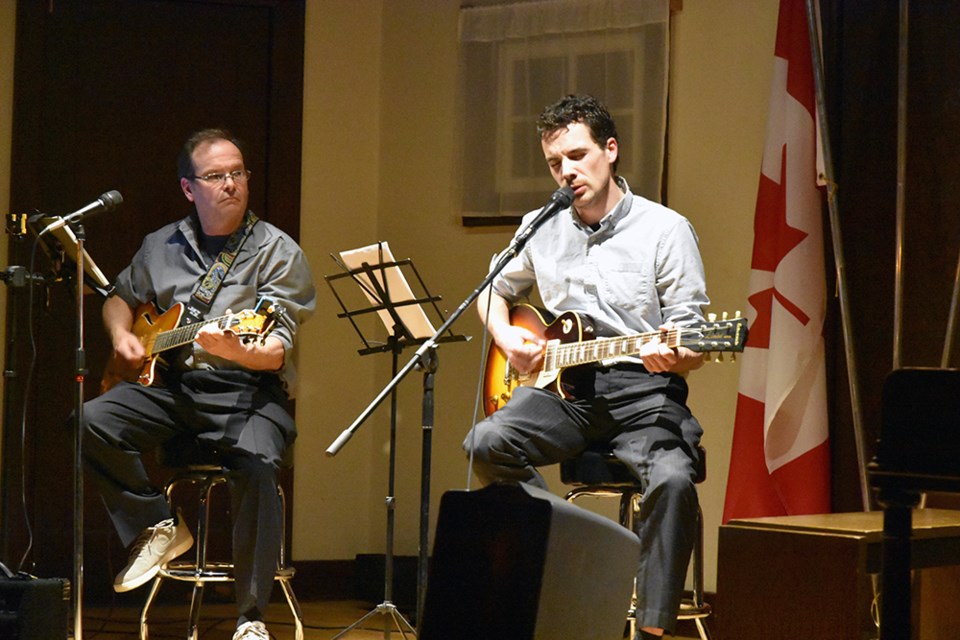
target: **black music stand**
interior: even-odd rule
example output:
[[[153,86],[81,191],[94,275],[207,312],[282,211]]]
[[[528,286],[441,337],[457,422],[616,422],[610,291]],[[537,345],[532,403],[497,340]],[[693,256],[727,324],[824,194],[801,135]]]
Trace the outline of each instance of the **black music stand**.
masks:
[[[430,304],[438,318],[443,319],[443,315],[436,303],[442,298],[430,294],[423,280],[410,259],[395,261],[385,242],[341,255],[358,266],[349,266],[335,256],[331,256],[343,272],[324,277],[343,310],[337,317],[349,319],[365,347],[359,350],[360,356],[390,351],[392,355],[392,376],[397,376],[399,355],[406,346],[423,344],[434,333],[434,329],[421,305]],[[384,601],[335,636],[335,640],[354,630],[374,615],[389,615],[400,634],[406,639],[408,631],[416,636],[416,629],[398,610],[393,600],[395,506],[396,414],[397,396],[395,386],[391,392],[388,491],[386,498],[386,532]],[[421,611],[427,564],[430,463],[432,419],[424,420],[421,471],[421,508],[418,568],[417,613]],[[353,318],[377,311],[389,333],[386,343],[378,343],[367,339]],[[338,293],[333,282],[347,277],[355,281],[370,305],[351,310]],[[424,414],[432,417],[433,377],[436,371],[436,355],[432,354],[423,365],[424,375]],[[411,290],[404,275],[403,267],[408,267],[424,295],[418,296]],[[469,339],[449,332],[437,342],[464,341]],[[391,632],[389,625],[384,626],[384,638],[389,639]]]
[[[960,369],[908,367],[893,370],[885,379],[883,388],[881,425],[876,454],[869,466],[870,481],[883,508],[883,519],[880,634],[881,640],[910,640],[913,634],[911,606],[912,602],[910,573],[914,566],[911,550],[912,511],[920,502],[920,494],[928,491],[960,493],[960,470],[956,464],[960,454]]]

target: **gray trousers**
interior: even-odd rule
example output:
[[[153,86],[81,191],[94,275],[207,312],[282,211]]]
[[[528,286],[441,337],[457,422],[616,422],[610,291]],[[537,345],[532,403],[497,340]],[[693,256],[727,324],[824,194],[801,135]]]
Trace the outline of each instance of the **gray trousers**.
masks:
[[[286,396],[275,376],[242,371],[190,371],[165,378],[165,386],[144,387],[127,381],[83,405],[83,455],[88,474],[97,487],[123,544],[128,547],[142,530],[172,516],[162,491],[151,484],[141,456],[177,436],[189,435],[216,447],[228,472],[228,484],[231,494],[232,544],[237,602],[241,620],[260,619],[270,599],[282,536],[282,506],[277,491],[277,474],[286,450],[296,437],[294,422],[285,408]]]
[[[673,632],[695,535],[698,505],[694,482],[699,458],[698,444],[703,430],[686,406],[687,386],[681,376],[648,374],[640,365],[620,365],[610,368],[580,368],[586,373],[574,386],[574,399],[564,400],[552,392],[531,387],[517,388],[506,405],[475,426],[464,442],[465,451],[474,453],[474,471],[483,482],[525,482],[547,489],[538,468],[576,456],[590,446],[609,446],[618,459],[625,463],[642,484],[644,492],[640,517],[641,554],[637,575],[637,627],[659,627]]]

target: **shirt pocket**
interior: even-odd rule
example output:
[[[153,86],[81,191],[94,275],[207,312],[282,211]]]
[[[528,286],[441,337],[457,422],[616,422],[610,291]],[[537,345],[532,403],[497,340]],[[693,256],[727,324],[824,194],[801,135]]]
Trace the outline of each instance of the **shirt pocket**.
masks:
[[[657,302],[657,294],[653,284],[654,280],[650,271],[642,263],[632,262],[625,262],[613,267],[607,267],[600,277],[600,294],[603,301],[612,306],[631,311],[647,307]]]

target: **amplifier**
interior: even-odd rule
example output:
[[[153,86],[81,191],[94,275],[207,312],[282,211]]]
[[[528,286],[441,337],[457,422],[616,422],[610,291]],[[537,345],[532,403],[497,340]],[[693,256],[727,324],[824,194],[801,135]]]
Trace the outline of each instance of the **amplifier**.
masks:
[[[37,578],[20,573],[10,577],[0,574],[0,638],[7,640],[66,640],[68,633],[69,608],[71,596],[70,580],[60,578]]]
[[[448,491],[442,497],[419,636],[420,640],[555,640],[559,639],[606,640],[622,637],[641,545],[636,535],[614,521],[581,508],[543,490],[526,485],[493,485],[474,491]]]

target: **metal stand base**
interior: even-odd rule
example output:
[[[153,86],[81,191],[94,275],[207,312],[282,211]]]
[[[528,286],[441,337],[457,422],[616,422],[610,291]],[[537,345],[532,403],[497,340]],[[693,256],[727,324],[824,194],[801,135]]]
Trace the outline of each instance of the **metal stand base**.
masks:
[[[395,390],[391,395],[388,483],[388,494],[385,500],[386,514],[386,539],[384,575],[384,600],[372,610],[331,639],[336,640],[358,627],[374,615],[382,615],[389,616],[397,630],[406,640],[408,630],[416,638],[416,631],[410,622],[406,620],[393,603],[395,510],[396,506],[395,490],[397,399]],[[396,374],[399,355],[404,345],[396,338],[396,331],[389,341],[393,355],[392,364],[394,375]],[[383,634],[384,640],[390,640],[392,628],[389,624],[384,624]]]
[[[397,632],[406,640],[408,631],[416,639],[416,631],[412,625],[406,620],[393,603],[389,601],[384,601],[351,625],[332,638],[336,640],[361,625],[370,618],[375,615],[389,616],[392,620]],[[384,625],[384,639],[390,639],[391,629],[389,625]]]

